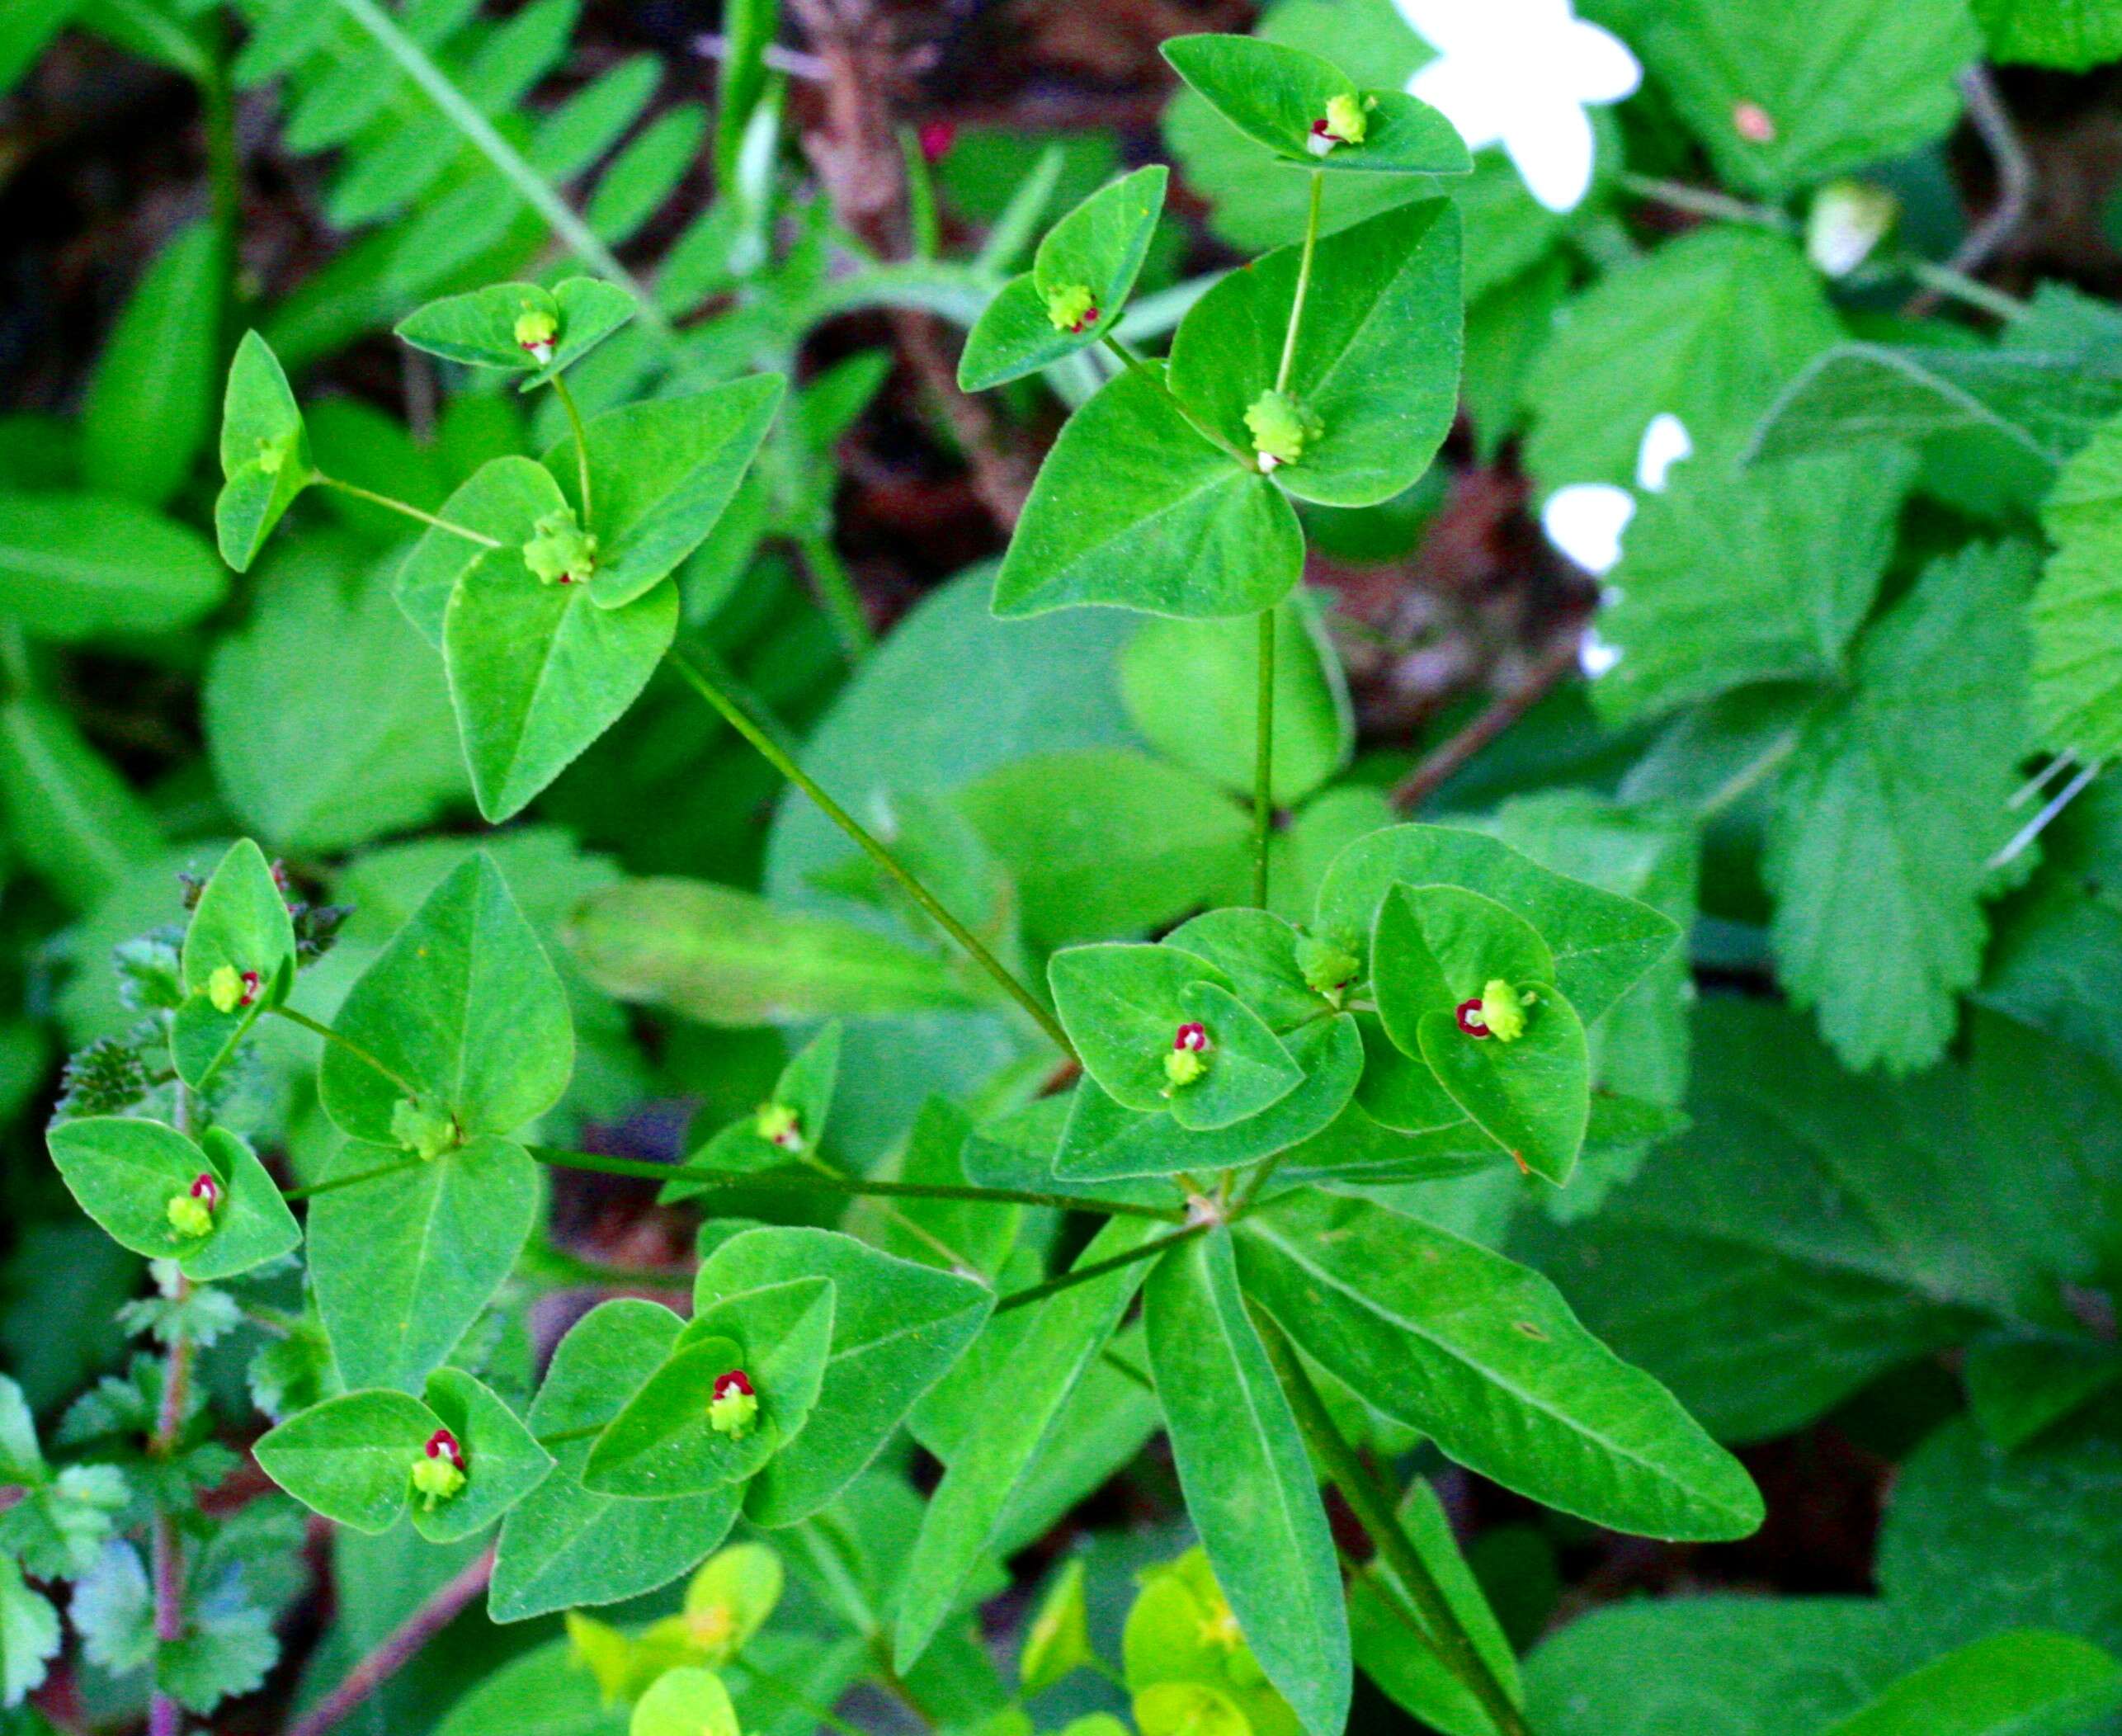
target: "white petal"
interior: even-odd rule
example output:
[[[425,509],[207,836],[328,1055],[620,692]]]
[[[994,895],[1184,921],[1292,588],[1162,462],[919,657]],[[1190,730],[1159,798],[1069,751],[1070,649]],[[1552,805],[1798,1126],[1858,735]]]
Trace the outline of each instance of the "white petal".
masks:
[[[1620,562],[1622,535],[1637,509],[1634,498],[1625,489],[1607,484],[1572,484],[1557,491],[1547,502],[1541,514],[1542,526],[1549,541],[1583,569],[1596,576],[1603,575]]]
[[[1619,38],[1595,24],[1573,19],[1557,51],[1568,72],[1568,87],[1579,101],[1593,104],[1615,103],[1633,95],[1642,82],[1642,67],[1634,55]]]
[[[1689,432],[1679,417],[1671,413],[1660,413],[1647,426],[1639,451],[1637,474],[1638,485],[1648,493],[1661,493],[1667,488],[1672,467],[1691,456],[1695,450]]]
[[[1573,210],[1583,200],[1592,184],[1595,152],[1594,134],[1584,111],[1572,101],[1552,101],[1521,105],[1506,115],[1502,131],[1503,144],[1535,200],[1549,210],[1559,213]]]
[[[1593,630],[1587,632],[1580,644],[1578,659],[1581,671],[1587,678],[1596,680],[1612,669],[1622,658],[1621,649],[1607,643]]]
[[[1502,140],[1512,118],[1512,94],[1497,74],[1497,64],[1472,56],[1449,55],[1432,61],[1417,71],[1406,87],[1409,93],[1435,107],[1455,125],[1469,150],[1479,150]]]

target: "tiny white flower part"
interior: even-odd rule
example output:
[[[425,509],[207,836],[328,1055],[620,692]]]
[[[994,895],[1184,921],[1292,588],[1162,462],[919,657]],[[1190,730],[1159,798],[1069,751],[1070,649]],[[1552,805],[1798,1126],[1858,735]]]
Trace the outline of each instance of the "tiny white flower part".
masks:
[[[1691,435],[1681,418],[1671,413],[1662,413],[1653,417],[1646,428],[1639,450],[1637,472],[1638,486],[1648,493],[1662,493],[1666,490],[1672,467],[1692,455],[1695,451]]]
[[[1394,0],[1404,20],[1439,55],[1413,74],[1406,88],[1451,120],[1471,151],[1501,144],[1538,202],[1554,212],[1572,211],[1582,201],[1592,184],[1596,144],[1586,106],[1615,103],[1633,94],[1641,83],[1641,64],[1619,37],[1573,15],[1573,0]]]
[[[1579,663],[1582,672],[1587,679],[1595,680],[1610,672],[1621,660],[1622,650],[1604,640],[1595,628],[1587,631],[1579,646]]]
[[[1841,278],[1860,266],[1893,227],[1899,215],[1899,200],[1886,189],[1860,182],[1845,180],[1831,183],[1816,192],[1807,220],[1806,241],[1807,254],[1816,268],[1830,278]]]
[[[1582,568],[1595,576],[1602,576],[1620,562],[1622,535],[1636,510],[1636,500],[1628,490],[1609,484],[1581,484],[1563,487],[1549,498],[1541,512],[1542,526],[1549,541]]]

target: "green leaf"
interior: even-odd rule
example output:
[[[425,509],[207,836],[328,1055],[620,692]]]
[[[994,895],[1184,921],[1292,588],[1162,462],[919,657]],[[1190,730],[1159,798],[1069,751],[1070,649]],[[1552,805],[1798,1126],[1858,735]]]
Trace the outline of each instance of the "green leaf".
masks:
[[[1542,1643],[1526,1664],[1527,1712],[1540,1736],[1668,1736],[1676,1715],[1685,1730],[1715,1730],[1719,1736],[1785,1736],[1817,1731],[1862,1706],[1907,1665],[1912,1643],[1893,1611],[1876,1600],[1842,1597],[1777,1598],[1724,1594],[1615,1603],[1580,1618]]]
[[[1959,115],[1956,76],[1978,57],[1982,45],[1965,0],[1823,0],[1803,21],[1775,21],[1766,30],[1760,12],[1744,0],[1676,0],[1642,10],[1634,40],[1647,65],[1708,150],[1723,182],[1742,190],[1780,198],[1832,175],[1907,154],[1945,136]]]
[[[180,1076],[194,1088],[202,1088],[230,1056],[258,1017],[284,998],[292,982],[295,956],[295,933],[285,895],[258,845],[246,837],[229,847],[201,892],[185,935],[181,961],[182,984],[186,998],[177,1012],[172,1030],[172,1054]],[[248,1002],[224,1012],[210,998],[215,973],[225,969],[236,973]]]
[[[259,1441],[254,1450],[260,1467],[282,1488],[323,1516],[365,1534],[378,1535],[389,1529],[403,1516],[411,1495],[411,1472],[439,1422],[426,1405],[407,1393],[361,1390],[327,1401],[289,1418]]]
[[[347,1386],[416,1389],[454,1350],[512,1271],[536,1219],[540,1192],[536,1166],[520,1146],[483,1135],[432,1159],[410,1162],[403,1150],[353,1140],[342,1149],[327,1179],[387,1171],[321,1195],[312,1203],[309,1219],[310,1279],[339,1371]]]
[[[66,713],[40,699],[20,696],[0,704],[0,795],[5,800],[12,843],[25,861],[68,905],[91,910],[163,850],[155,819],[117,771],[84,739]]]
[[[584,216],[590,227],[602,239],[615,247],[632,239],[669,198],[696,161],[707,130],[707,111],[697,103],[680,103],[667,109],[630,141],[600,177]]]
[[[2046,1334],[2021,1337],[1992,1336],[1968,1347],[1964,1371],[1971,1413],[1987,1438],[2008,1449],[2021,1446],[2122,1382],[2122,1355],[2096,1340]]]
[[[560,281],[550,293],[534,283],[502,284],[430,303],[403,319],[395,328],[398,337],[417,349],[465,365],[499,368],[525,375],[521,388],[526,391],[548,382],[625,324],[637,310],[634,297],[615,285],[585,276]],[[552,355],[543,362],[532,354],[516,334],[517,321],[526,315],[552,320]]]
[[[832,1329],[835,1287],[828,1279],[809,1276],[725,1296],[697,1313],[677,1340],[668,1358],[630,1399],[593,1445],[581,1475],[592,1493],[649,1498],[700,1493],[752,1477],[779,1451],[801,1433],[818,1398]],[[719,1376],[735,1370],[747,1374],[760,1407],[755,1424],[741,1439],[712,1428],[706,1401]]]
[[[827,1133],[837,1076],[842,1026],[836,1021],[829,1022],[780,1071],[770,1103],[792,1112],[794,1120],[786,1131],[791,1143],[777,1143],[760,1131],[761,1115],[755,1111],[723,1129],[685,1159],[689,1167],[705,1167],[730,1173],[748,1173],[782,1168],[818,1151]],[[664,1184],[658,1202],[670,1203],[705,1192],[706,1185],[679,1178]]]
[[[586,592],[600,606],[611,611],[634,603],[690,556],[713,531],[762,442],[782,399],[785,380],[776,374],[749,376],[696,394],[655,399],[606,412],[587,424],[595,531],[598,538],[596,570]],[[572,437],[552,449],[543,462],[578,508],[577,448]]]
[[[167,502],[186,481],[210,432],[214,380],[219,343],[219,300],[225,266],[214,226],[201,221],[178,232],[144,271],[105,344],[87,389],[82,410],[82,476],[89,488],[157,507]]]
[[[58,1611],[43,1595],[26,1584],[21,1569],[11,1556],[0,1554],[0,1706],[14,1707],[44,1681],[50,1661],[59,1653],[62,1639]]]
[[[2122,658],[2116,650],[2118,627],[2122,627],[2122,587],[2115,581],[2115,553],[2122,545],[2122,422],[2109,422],[2063,469],[2043,510],[2044,524],[2055,545],[2029,609],[2034,644],[2030,705],[2043,744],[2091,760],[2104,757],[2122,747]]]
[[[245,1143],[223,1130],[210,1130],[203,1147],[160,1123],[113,1116],[62,1122],[52,1128],[46,1138],[54,1163],[83,1208],[119,1244],[149,1257],[175,1260],[186,1276],[204,1282],[229,1277],[290,1252],[301,1235],[276,1185]],[[172,1223],[167,1209],[172,1200],[186,1196],[200,1175],[211,1175],[224,1193],[205,1237],[186,1236]]]
[[[1713,1441],[1656,1380],[1620,1360],[1583,1327],[1547,1279],[1474,1243],[1360,1200],[1309,1195],[1245,1220],[1235,1235],[1244,1284],[1303,1350],[1378,1409],[1427,1434],[1448,1456],[1536,1501],[1615,1530],[1670,1539],[1718,1540],[1747,1536],[1761,1522],[1762,1500],[1742,1467]]]
[[[1187,1023],[1200,1025],[1207,1036],[1206,1073],[1187,1086],[1173,1088],[1169,1106],[1172,1120],[1181,1128],[1195,1132],[1214,1132],[1254,1118],[1289,1097],[1304,1080],[1304,1071],[1257,1013],[1220,984],[1209,981],[1188,984],[1180,993],[1180,1006]]]
[[[1131,722],[1158,752],[1240,795],[1251,795],[1257,721],[1258,630],[1252,621],[1178,621],[1150,619],[1139,625],[1121,656],[1119,682]],[[1276,618],[1272,798],[1277,806],[1294,806],[1344,767],[1354,748],[1354,715],[1340,660],[1324,630],[1323,603],[1300,592],[1278,606]]]
[[[1531,925],[1492,899],[1455,885],[1391,887],[1378,908],[1371,946],[1373,989],[1381,1026],[1403,1054],[1421,1055],[1420,1027],[1428,1015],[1453,1014],[1462,1002],[1482,996],[1488,983],[1499,978],[1514,985],[1548,983],[1556,975],[1553,957],[1546,943]]]
[[[218,606],[226,592],[226,575],[208,545],[196,533],[146,506],[111,494],[0,494],[0,613],[34,636],[73,642],[112,633],[152,634],[191,624]]]
[[[1145,1114],[1167,1110],[1173,1087],[1166,1070],[1166,1057],[1174,1052],[1176,1033],[1188,1017],[1182,999],[1183,990],[1197,983],[1224,984],[1219,970],[1180,949],[1168,946],[1109,944],[1070,948],[1053,955],[1047,974],[1054,1006],[1092,1079],[1124,1106]]]
[[[609,1702],[569,1638],[561,1637],[516,1656],[463,1693],[434,1729],[433,1736],[628,1736],[629,1707]]]
[[[318,477],[310,458],[303,417],[279,361],[264,339],[254,331],[246,333],[236,351],[227,382],[219,453],[225,481],[216,503],[215,516],[221,556],[235,571],[246,571],[289,506]]]
[[[332,853],[419,823],[469,796],[440,659],[403,620],[373,555],[344,536],[309,535],[259,569],[248,624],[216,644],[207,668],[203,699],[208,748],[217,782],[237,816],[276,849]],[[318,645],[332,647],[329,658],[312,654]]]
[[[2030,583],[2032,559],[2022,545],[1977,546],[1926,568],[1912,592],[1867,633],[1856,651],[1850,691],[1823,705],[1808,723],[1779,786],[1763,872],[1778,901],[1771,932],[1780,979],[1798,1006],[1818,1007],[1822,1030],[1848,1065],[1908,1070],[1936,1059],[1956,1023],[1955,997],[1978,978],[1985,929],[1981,906],[2026,734],[2021,708],[2026,650],[2016,606]]]
[[[594,894],[576,913],[565,936],[571,953],[594,984],[621,999],[664,1005],[706,1024],[738,1028],[814,1017],[961,1008],[983,1003],[942,958],[842,921],[780,911],[757,894],[702,881],[657,878],[628,881]]]
[[[1456,129],[1431,107],[1398,91],[1363,92],[1327,59],[1301,50],[1250,36],[1207,34],[1172,38],[1160,50],[1184,80],[1238,131],[1293,163],[1313,169],[1450,175],[1467,173],[1472,166]],[[1322,155],[1309,146],[1315,124],[1326,120],[1335,98],[1354,101],[1365,114],[1365,135],[1360,143],[1340,143]]]
[[[894,1656],[903,1672],[927,1652],[1009,1520],[1011,1505],[1067,1408],[1068,1403],[1131,1303],[1144,1275],[1144,1262],[1136,1262],[1082,1283],[1040,1304],[1035,1323],[1019,1345],[1008,1372],[1008,1403],[983,1406],[969,1434],[960,1441],[923,1515],[919,1536],[905,1568],[894,1636]],[[1153,1220],[1111,1219],[1075,1262],[1083,1267],[1133,1249],[1160,1229]]]
[[[710,1669],[682,1667],[660,1676],[634,1705],[628,1736],[740,1736],[738,1716],[720,1677]]]
[[[1294,1041],[1298,1027],[1307,1025],[1336,1004],[1329,996],[1310,988],[1298,962],[1301,936],[1290,922],[1266,911],[1239,906],[1208,911],[1181,925],[1165,937],[1171,945],[1215,967],[1225,975],[1237,994],[1276,1032]]]
[[[1834,1724],[1823,1736],[2070,1736],[2122,1705],[2122,1667],[2110,1653],[2068,1635],[2034,1629],[1989,1635],[1938,1658],[1897,1681],[1862,1712]]]
[[[488,1605],[493,1620],[508,1623],[562,1609],[617,1602],[662,1586],[696,1564],[724,1539],[736,1518],[741,1490],[734,1485],[707,1494],[669,1500],[628,1500],[590,1493],[579,1481],[592,1443],[587,1435],[554,1444],[555,1469],[503,1521]],[[532,1435],[547,1438],[603,1427],[612,1418],[616,1394],[636,1389],[663,1363],[683,1326],[676,1315],[653,1303],[629,1299],[606,1302],[582,1318],[562,1340],[529,1414]]]
[[[1189,1514],[1201,1537],[1217,1579],[1261,1667],[1313,1736],[1337,1736],[1346,1721],[1351,1686],[1350,1644],[1337,1557],[1317,1483],[1294,1418],[1245,1308],[1229,1234],[1214,1230],[1162,1257],[1145,1285],[1145,1311],[1151,1364]]]
[[[1643,436],[1654,417],[1672,413],[1686,426],[1703,469],[1738,450],[1793,374],[1841,335],[1817,277],[1794,244],[1785,238],[1737,225],[1709,225],[1657,250],[1643,262],[1610,274],[1566,308],[1527,384],[1535,422],[1525,461],[1544,489],[1595,480],[1627,487],[1634,483]]]
[[[1026,938],[1040,946],[1146,931],[1168,922],[1199,904],[1203,886],[1231,884],[1243,875],[1251,830],[1243,810],[1188,771],[1129,750],[1101,748],[1028,754],[990,772],[959,793],[958,805],[1007,870],[1016,893]]]
[[[1007,619],[1082,604],[1109,604],[1154,614],[1195,619],[1254,614],[1285,597],[1301,576],[1304,539],[1293,508],[1269,480],[1197,432],[1177,403],[1157,381],[1132,370],[1111,380],[1069,420],[1044,464],[995,583],[993,611]]]
[[[1573,1008],[1551,986],[1535,983],[1520,990],[1530,1004],[1525,1034],[1513,1044],[1470,1039],[1450,1012],[1426,1014],[1418,1027],[1422,1054],[1455,1102],[1522,1168],[1560,1186],[1568,1183],[1587,1135],[1590,1106],[1590,1060],[1584,1029]]]
[[[659,586],[622,607],[604,608],[591,599],[587,585],[545,582],[503,549],[460,573],[446,608],[442,643],[464,751],[481,813],[496,823],[517,813],[623,715],[641,691],[675,636],[680,608],[676,587]]]
[[[1289,1149],[1327,1129],[1348,1103],[1364,1070],[1364,1046],[1353,1015],[1343,1014],[1304,1026],[1290,1033],[1285,1050],[1304,1073],[1304,1082],[1263,1112],[1220,1130],[1190,1131],[1167,1113],[1137,1114],[1114,1102],[1092,1078],[1079,1082],[1054,1164],[1057,1177],[1078,1182],[1218,1170],[1249,1163]]]
[[[1342,507],[1375,506],[1410,487],[1426,468],[1456,415],[1463,337],[1457,215],[1448,201],[1435,200],[1389,210],[1320,242],[1285,392],[1318,422],[1296,460],[1275,469],[1275,481],[1298,498]],[[1171,389],[1241,451],[1255,447],[1246,413],[1282,379],[1280,362],[1300,269],[1300,249],[1286,247],[1218,281],[1189,311],[1173,338],[1168,375]]]
[[[984,390],[1042,369],[1097,343],[1115,328],[1157,230],[1170,172],[1153,164],[1121,178],[1090,196],[1058,222],[1039,244],[1033,271],[1013,280],[996,294],[968,335],[958,366],[959,384],[966,391]],[[1092,299],[1078,332],[1056,326],[1049,311],[1049,296],[1075,287],[1087,290]]]
[[[350,991],[333,1023],[343,1040],[326,1045],[319,1064],[319,1093],[328,1116],[350,1137],[380,1144],[405,1145],[400,1107],[407,1103],[449,1118],[455,1137],[512,1133],[551,1107],[565,1089],[574,1062],[572,1027],[564,988],[498,871],[483,853],[460,865],[440,884]]]
[[[554,1462],[508,1403],[462,1369],[443,1366],[427,1376],[423,1394],[427,1408],[455,1436],[464,1455],[466,1483],[457,1494],[428,1511],[421,1501],[414,1503],[413,1524],[425,1540],[439,1545],[453,1543],[482,1532],[535,1490],[550,1474]]]
[[[512,573],[522,565],[522,547],[537,537],[539,521],[567,508],[568,501],[549,469],[523,456],[511,455],[489,460],[455,489],[437,514],[449,524],[476,532],[501,545],[493,549],[440,526],[427,530],[407,555],[395,580],[395,597],[406,616],[436,649],[441,649],[449,605],[461,578],[488,566]]]
[[[1125,1679],[1145,1736],[1153,1730],[1172,1736],[1191,1728],[1201,1734],[1220,1728],[1236,1736],[1300,1736],[1302,1727],[1293,1708],[1266,1678],[1256,1653],[1238,1626],[1235,1616],[1203,1549],[1195,1546],[1173,1561],[1150,1568],[1137,1576],[1141,1589],[1128,1611],[1121,1635]],[[1189,1712],[1203,1720],[1190,1724]]]
[[[1798,1017],[1769,1003],[1712,998],[1696,1013],[1690,1128],[1594,1216],[1565,1229],[1521,1219],[1520,1249],[1560,1284],[1592,1330],[1625,1357],[1652,1370],[1721,1439],[1752,1441],[1797,1430],[1888,1370],[1968,1337],[1986,1318],[2011,1314],[2014,1286],[2000,1234],[2001,1203],[2025,1185],[1989,1183],[1968,1142],[1973,1118],[1964,1081],[1946,1068],[1903,1083],[1850,1077]],[[2020,1175],[2024,1149],[2011,1149],[2008,1174]]]
[[[695,1311],[702,1316],[730,1297],[809,1276],[828,1279],[835,1288],[831,1340],[817,1402],[801,1432],[771,1459],[749,1488],[745,1508],[752,1521],[771,1527],[795,1524],[825,1507],[871,1463],[916,1401],[954,1365],[987,1321],[992,1293],[968,1278],[892,1257],[842,1234],[820,1229],[776,1227],[747,1231],[722,1243],[703,1265],[694,1288]]]
[[[1901,507],[1917,468],[1908,455],[1893,451],[1801,460],[1730,474],[1690,463],[1679,468],[1667,491],[1648,497],[1629,526],[1623,559],[1610,576],[1615,593],[1598,619],[1601,634],[1620,653],[1620,661],[1591,687],[1600,711],[1618,722],[1699,701],[1750,682],[1777,680],[1832,681],[1841,675],[1845,648],[1869,612],[1893,552]]]
[[[2100,0],[1973,0],[1973,10],[1987,38],[1992,59],[2002,62],[2031,64],[2080,73],[2122,56],[2122,17]]]
[[[1676,923],[1648,906],[1552,872],[1498,840],[1450,828],[1405,824],[1373,833],[1349,845],[1335,858],[1321,885],[1313,931],[1367,950],[1371,926],[1382,900],[1394,884],[1458,886],[1477,891],[1523,918],[1547,939],[1554,959],[1557,986],[1584,1021],[1594,1021],[1670,951],[1679,933]]]

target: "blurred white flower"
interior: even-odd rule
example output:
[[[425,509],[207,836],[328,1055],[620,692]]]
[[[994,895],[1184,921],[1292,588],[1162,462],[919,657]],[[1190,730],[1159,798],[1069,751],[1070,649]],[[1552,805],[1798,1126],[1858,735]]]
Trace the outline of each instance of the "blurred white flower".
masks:
[[[1806,230],[1806,251],[1814,267],[1830,278],[1841,278],[1860,265],[1895,224],[1900,212],[1899,200],[1890,191],[1870,183],[1841,179],[1822,187],[1815,195],[1808,215]]]
[[[1578,660],[1581,671],[1586,678],[1595,680],[1611,670],[1622,658],[1621,649],[1607,643],[1594,628],[1587,630],[1579,645]]]
[[[1596,143],[1585,106],[1616,102],[1634,93],[1641,82],[1641,66],[1625,44],[1603,28],[1573,17],[1573,0],[1393,0],[1404,19],[1438,54],[1408,83],[1408,92],[1439,110],[1456,125],[1470,150],[1502,144],[1535,199],[1551,211],[1567,212],[1582,202],[1592,183]]]
[[[1546,501],[1541,517],[1543,528],[1550,542],[1587,572],[1601,578],[1620,563],[1622,551],[1622,538],[1638,507],[1635,497],[1629,490],[1610,484],[1581,484],[1561,488]],[[1693,455],[1691,436],[1679,417],[1671,413],[1660,413],[1647,426],[1639,446],[1636,473],[1637,487],[1647,493],[1662,493],[1667,487],[1672,467]]]

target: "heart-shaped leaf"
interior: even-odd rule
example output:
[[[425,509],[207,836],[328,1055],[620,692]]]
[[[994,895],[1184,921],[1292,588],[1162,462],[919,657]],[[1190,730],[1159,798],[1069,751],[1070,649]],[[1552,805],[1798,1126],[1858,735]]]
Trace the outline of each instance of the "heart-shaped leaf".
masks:
[[[317,479],[302,416],[281,366],[266,341],[254,331],[245,333],[232,363],[226,389],[219,454],[225,480],[215,505],[215,525],[222,558],[238,572],[247,571],[266,540],[293,501]]]
[[[1189,1131],[1211,1132],[1253,1118],[1291,1093],[1302,1081],[1304,1073],[1260,1017],[1222,984],[1211,980],[1187,984],[1180,993],[1181,1010],[1188,1025],[1199,1025],[1207,1046],[1196,1053],[1196,1061],[1205,1069],[1189,1083],[1170,1087],[1169,1106],[1173,1120]]]
[[[276,1185],[244,1141],[224,1130],[211,1129],[198,1144],[163,1124],[132,1117],[106,1116],[61,1122],[50,1130],[46,1142],[54,1163],[82,1209],[120,1245],[149,1258],[172,1259],[187,1276],[202,1282],[226,1279],[290,1252],[301,1242],[301,1234]],[[202,1234],[192,1234],[172,1215],[172,1201],[204,1204],[211,1219]],[[209,1177],[219,1198],[210,1201],[198,1186],[201,1177]]]
[[[636,310],[634,298],[624,290],[596,278],[578,277],[564,280],[550,292],[531,282],[501,284],[430,302],[402,320],[395,330],[402,339],[416,348],[464,365],[498,368],[524,375],[521,389],[529,390],[550,380],[630,321]]]

